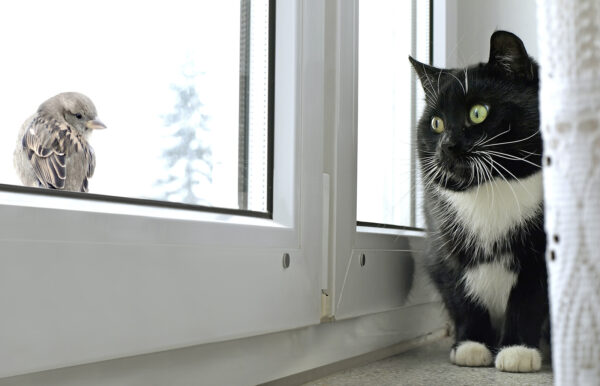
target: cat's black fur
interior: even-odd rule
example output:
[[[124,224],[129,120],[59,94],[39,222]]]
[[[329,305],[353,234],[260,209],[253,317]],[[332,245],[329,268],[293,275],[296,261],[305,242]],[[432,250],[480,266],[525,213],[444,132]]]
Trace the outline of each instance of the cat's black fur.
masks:
[[[455,326],[455,349],[461,342],[470,341],[483,343],[494,356],[507,346],[522,345],[532,348],[539,347],[542,327],[548,316],[547,276],[545,258],[546,237],[543,229],[543,204],[540,199],[536,212],[504,232],[487,236],[488,244],[483,248],[464,216],[460,215],[453,203],[443,191],[468,193],[496,187],[507,181],[517,188],[519,182],[540,172],[542,164],[542,140],[539,131],[538,91],[538,65],[528,55],[520,38],[508,32],[497,31],[492,35],[489,61],[463,69],[439,69],[428,66],[410,58],[426,93],[426,106],[417,128],[417,148],[424,188],[424,205],[429,244],[427,251],[429,274],[440,292]],[[469,293],[465,283],[465,272],[489,263],[503,264],[508,271],[516,273],[516,281],[510,290],[503,318],[493,327],[488,307]],[[476,104],[489,106],[487,118],[477,125],[469,119],[469,110]],[[441,117],[446,128],[440,134],[432,129],[432,117]],[[478,216],[493,216],[494,211],[482,211]],[[520,205],[517,201],[523,197],[516,194],[511,205]],[[492,198],[490,205],[507,205],[507,201],[494,203]],[[475,172],[473,164],[478,164],[479,173]],[[492,150],[500,153],[481,153]],[[490,276],[487,280],[494,281],[496,277]],[[476,198],[477,193],[468,197]]]

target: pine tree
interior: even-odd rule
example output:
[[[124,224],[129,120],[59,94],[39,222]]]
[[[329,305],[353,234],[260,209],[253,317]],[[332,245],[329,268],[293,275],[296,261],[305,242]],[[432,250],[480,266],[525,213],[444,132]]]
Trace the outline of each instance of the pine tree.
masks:
[[[202,113],[203,105],[196,89],[196,77],[192,75],[185,75],[185,85],[172,85],[172,88],[178,97],[172,113],[163,116],[163,121],[166,129],[171,131],[170,136],[175,143],[161,153],[166,164],[167,176],[157,181],[157,185],[163,187],[162,199],[193,204],[208,204],[197,194],[201,187],[212,182],[212,172],[211,149],[204,144],[208,129],[207,124],[208,116]]]

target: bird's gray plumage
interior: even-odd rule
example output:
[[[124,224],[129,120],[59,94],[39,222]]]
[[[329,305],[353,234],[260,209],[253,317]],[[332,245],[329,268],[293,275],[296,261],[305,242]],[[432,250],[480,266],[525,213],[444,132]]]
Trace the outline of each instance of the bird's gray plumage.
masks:
[[[105,128],[104,124],[97,119],[97,111],[91,100],[83,94],[72,92],[58,94],[42,103],[35,114],[26,120],[19,131],[16,148],[14,154],[14,165],[23,184],[29,186],[84,192],[88,192],[88,180],[92,177],[95,167],[95,157],[94,152],[88,141],[89,135],[93,129]]]

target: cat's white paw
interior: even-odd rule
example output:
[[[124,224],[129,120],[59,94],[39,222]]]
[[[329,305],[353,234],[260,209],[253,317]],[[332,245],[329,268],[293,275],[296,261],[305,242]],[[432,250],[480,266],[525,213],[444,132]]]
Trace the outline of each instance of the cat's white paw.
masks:
[[[495,366],[498,370],[509,372],[532,372],[539,371],[541,367],[542,359],[540,352],[538,349],[528,347],[521,345],[517,346],[510,346],[502,348],[501,351],[496,355]]]
[[[452,349],[450,353],[450,361],[454,364],[461,366],[467,366],[474,367],[487,366],[492,364],[493,359],[492,354],[488,348],[484,344],[472,341],[462,341],[457,347]]]

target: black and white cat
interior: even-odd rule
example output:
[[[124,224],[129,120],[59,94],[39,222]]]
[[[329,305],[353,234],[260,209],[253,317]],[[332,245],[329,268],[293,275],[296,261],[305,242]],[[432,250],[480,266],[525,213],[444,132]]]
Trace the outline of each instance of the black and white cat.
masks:
[[[542,142],[539,126],[538,95],[538,65],[528,55],[521,40],[512,33],[497,30],[491,37],[489,61],[463,69],[438,69],[410,59],[425,91],[426,107],[418,125],[417,146],[424,189],[425,213],[429,237],[427,254],[429,274],[440,292],[455,326],[455,343],[450,354],[451,362],[463,366],[487,366],[494,363],[499,370],[515,372],[538,371],[541,366],[540,342],[542,327],[548,317],[547,273],[545,259],[546,236],[543,229]]]

